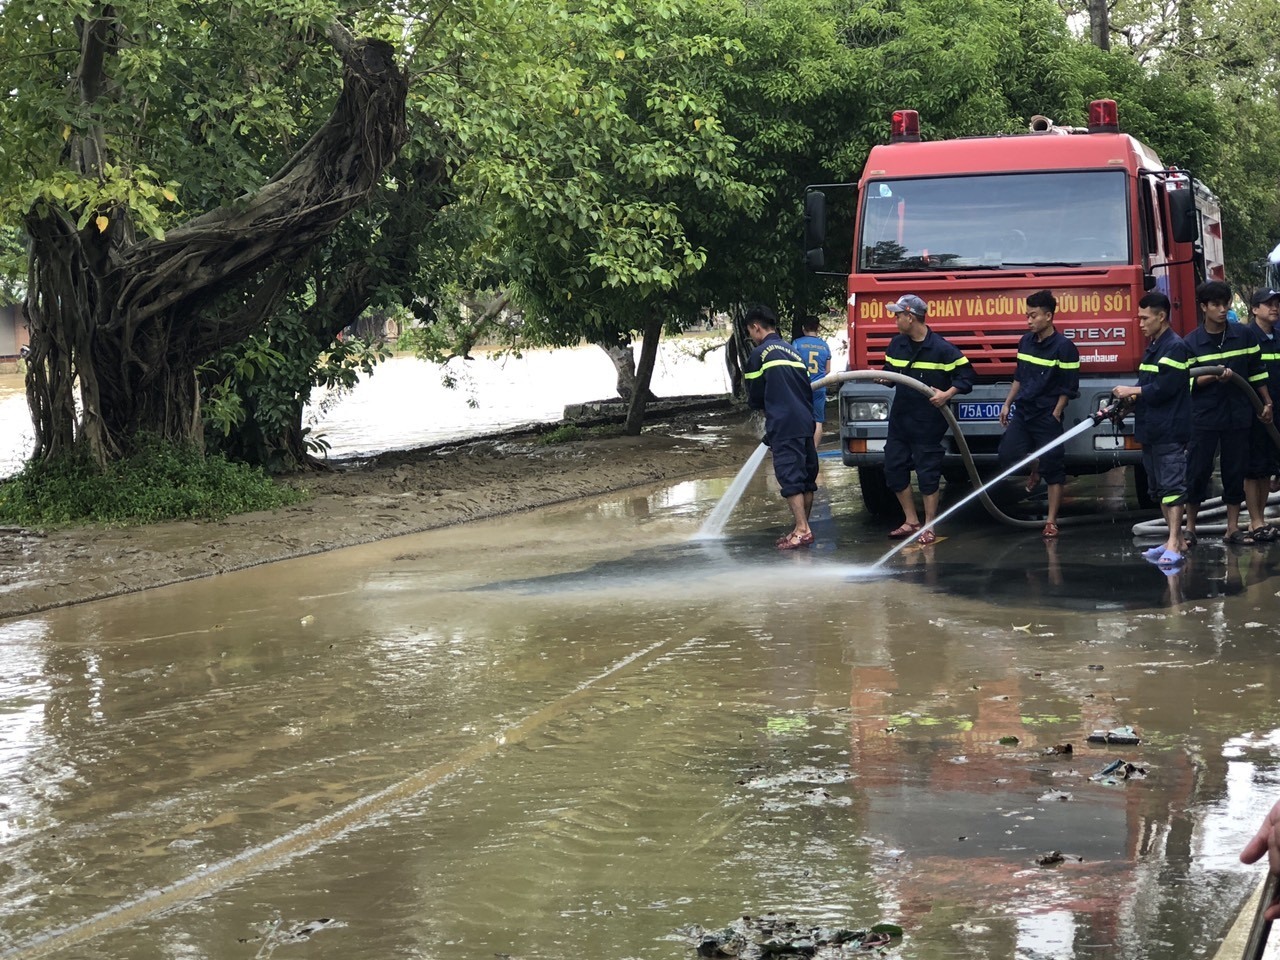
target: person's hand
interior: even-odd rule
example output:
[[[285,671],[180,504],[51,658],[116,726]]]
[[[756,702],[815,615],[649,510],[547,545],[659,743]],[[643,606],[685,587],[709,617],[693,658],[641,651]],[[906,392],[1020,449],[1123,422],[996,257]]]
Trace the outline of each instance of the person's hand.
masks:
[[[1269,402],[1264,405],[1262,412],[1258,415],[1258,419],[1265,424],[1270,424],[1273,419],[1273,404]]]
[[[1063,413],[1063,411],[1055,409],[1052,413],[1053,418],[1061,424]]]
[[[950,398],[951,394],[946,391],[940,391],[935,388],[928,401],[936,408],[941,408],[946,406]]]
[[[1001,408],[999,416],[999,421],[1002,427],[1006,427],[1007,428],[1009,420],[1009,406],[1006,402]]]
[[[1249,864],[1257,862],[1265,853],[1269,858],[1269,872],[1280,875],[1280,801],[1277,802],[1264,818],[1258,831],[1240,853],[1240,861]],[[1273,903],[1266,911],[1266,919],[1272,920],[1280,919],[1280,903]]]
[[[1233,375],[1232,368],[1226,367],[1218,379],[1223,382],[1229,381]]]

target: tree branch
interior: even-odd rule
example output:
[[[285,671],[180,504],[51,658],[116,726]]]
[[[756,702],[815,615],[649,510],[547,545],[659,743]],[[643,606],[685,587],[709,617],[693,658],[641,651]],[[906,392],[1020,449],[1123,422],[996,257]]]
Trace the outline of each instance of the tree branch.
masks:
[[[298,256],[328,236],[346,214],[365,201],[407,138],[405,108],[408,81],[388,43],[355,37],[339,24],[331,24],[329,33],[344,62],[344,90],[329,119],[282,169],[253,196],[242,198],[171,230],[163,240],[142,240],[123,252],[116,266],[125,276],[121,297],[137,323],[184,305],[197,304],[231,282],[246,279],[272,262]],[[170,265],[163,284],[152,282]]]

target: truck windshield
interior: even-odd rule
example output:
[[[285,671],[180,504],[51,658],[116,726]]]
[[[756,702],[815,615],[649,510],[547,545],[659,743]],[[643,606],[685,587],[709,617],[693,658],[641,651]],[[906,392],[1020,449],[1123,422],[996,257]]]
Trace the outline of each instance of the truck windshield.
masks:
[[[1115,170],[967,176],[869,181],[865,190],[860,238],[859,270],[867,272],[1013,269],[1027,267],[1110,265],[1129,263],[1131,255],[1125,171]]]

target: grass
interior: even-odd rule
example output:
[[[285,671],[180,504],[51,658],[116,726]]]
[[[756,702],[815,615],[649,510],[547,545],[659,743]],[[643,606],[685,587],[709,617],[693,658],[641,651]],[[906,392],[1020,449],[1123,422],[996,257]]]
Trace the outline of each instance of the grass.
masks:
[[[0,523],[29,527],[57,527],[96,523],[124,525],[188,519],[218,519],[232,514],[277,508],[306,499],[306,493],[273,481],[259,469],[230,461],[219,455],[203,456],[196,450],[153,441],[145,443],[134,456],[111,463],[103,470],[86,457],[77,454],[54,460],[29,463],[19,474],[0,482]]]
[[[606,438],[619,436],[623,434],[624,425],[616,424],[609,424],[584,428],[571,423],[561,425],[539,436],[536,442],[541,445],[550,445],[582,440]]]

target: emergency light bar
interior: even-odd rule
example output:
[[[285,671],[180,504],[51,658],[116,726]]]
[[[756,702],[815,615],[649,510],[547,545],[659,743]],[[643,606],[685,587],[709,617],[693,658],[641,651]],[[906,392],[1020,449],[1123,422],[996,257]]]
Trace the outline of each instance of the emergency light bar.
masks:
[[[1099,99],[1091,102],[1088,109],[1088,133],[1119,133],[1118,110],[1116,101],[1108,99]]]
[[[917,110],[902,109],[894,111],[892,115],[890,143],[907,142],[920,141],[919,120],[919,115]]]

